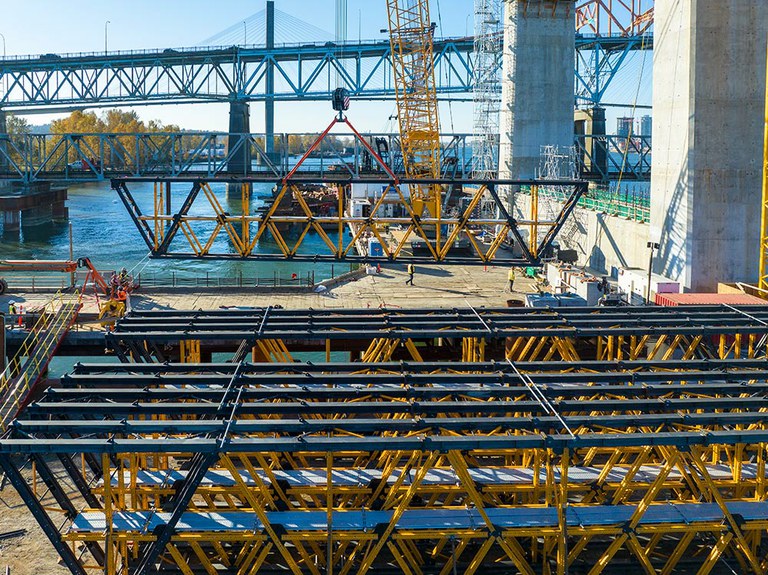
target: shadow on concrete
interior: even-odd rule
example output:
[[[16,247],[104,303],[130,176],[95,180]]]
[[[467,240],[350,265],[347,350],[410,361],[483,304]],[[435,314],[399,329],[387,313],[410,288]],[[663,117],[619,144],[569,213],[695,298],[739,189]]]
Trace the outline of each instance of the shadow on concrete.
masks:
[[[153,300],[146,300],[142,298],[146,296],[135,296],[131,298],[131,310],[144,311],[152,311],[171,310],[176,309],[168,305],[162,305]]]
[[[415,278],[419,275],[423,275],[437,277],[449,277],[453,275],[453,273],[444,269],[440,268],[426,268],[418,266],[415,266]]]
[[[617,256],[621,267],[628,267],[627,263],[610,229],[605,220],[607,216],[599,212],[596,216],[596,220],[598,227],[598,237],[603,234],[610,244],[614,252]],[[602,256],[602,265],[597,267],[590,256],[590,267],[603,273],[607,273],[605,266],[605,258],[602,251],[598,246],[594,246],[593,251],[593,256],[595,247],[600,251],[599,255]]]
[[[684,233],[677,226],[680,218],[687,218],[691,214],[681,214],[680,211],[683,199],[688,192],[688,170],[687,163],[682,163],[684,167],[678,176],[676,184],[665,210],[663,221],[660,227],[661,233],[659,242],[660,246],[658,254],[654,260],[653,271],[682,283],[687,283],[684,275],[686,240]],[[692,209],[689,204],[688,209]]]

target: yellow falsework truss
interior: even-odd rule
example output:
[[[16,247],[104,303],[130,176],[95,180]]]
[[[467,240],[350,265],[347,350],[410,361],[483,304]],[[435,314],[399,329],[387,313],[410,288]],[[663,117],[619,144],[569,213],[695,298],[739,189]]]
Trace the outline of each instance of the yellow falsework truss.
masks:
[[[394,82],[398,112],[398,116],[405,171],[408,178],[438,178],[440,174],[440,148],[438,111],[433,64],[433,29],[429,14],[429,0],[387,0]],[[438,216],[440,208],[440,197],[437,186],[414,185],[412,192],[414,209],[419,216],[425,208],[434,217]]]
[[[152,212],[146,214],[137,210],[134,217],[155,257],[263,258],[316,261],[409,260],[423,262],[487,263],[504,259],[511,265],[525,265],[551,243],[574,203],[570,202],[555,220],[541,220],[534,196],[530,211],[520,219],[511,218],[504,210],[493,215],[480,215],[480,204],[489,197],[498,202],[494,183],[481,183],[455,193],[463,195],[462,208],[445,215],[438,209],[435,216],[421,216],[405,184],[385,183],[376,191],[367,214],[355,214],[349,186],[342,184],[326,184],[322,206],[305,185],[289,182],[280,184],[269,208],[257,213],[251,211],[250,184],[243,184],[235,211],[231,197],[225,207],[207,182],[196,182],[176,214],[168,213],[169,189],[163,190],[162,182],[155,184]],[[523,254],[513,261],[508,253],[499,248],[513,242]],[[368,240],[376,240],[381,247],[381,256],[368,253]],[[310,233],[321,239],[310,250],[304,244]],[[421,254],[414,252],[414,242],[422,248]],[[582,190],[576,188],[571,194],[580,194]],[[197,206],[203,200],[207,206]]]
[[[611,564],[624,564],[642,574],[673,574],[692,561],[698,574],[707,574],[726,555],[740,573],[765,573],[764,535],[768,518],[740,517],[731,502],[765,502],[765,444],[723,448],[680,450],[669,447],[642,447],[619,450],[593,449],[557,453],[549,449],[518,451],[385,451],[348,453],[298,452],[280,456],[271,453],[222,455],[193,498],[182,524],[164,550],[162,560],[186,573],[252,572],[279,570],[297,575],[330,572],[359,575],[389,567],[406,574],[473,573],[499,565],[511,573],[566,573],[567,567],[597,575]],[[143,530],[141,522],[171,502],[175,491],[163,467],[151,468],[162,459],[126,453],[105,461],[103,477],[93,491],[103,503],[103,509],[84,512],[63,539],[72,545],[92,541],[106,545],[106,573],[132,574],[142,545],[150,544],[156,537],[152,530]],[[105,517],[113,518],[107,533],[89,527]],[[285,481],[285,477],[313,477],[312,481]],[[251,521],[251,527],[232,528],[239,521]],[[713,461],[730,461],[730,465],[716,465]]]
[[[29,485],[26,504],[57,519],[51,534],[73,550],[88,574],[135,575],[155,542],[162,541],[150,572],[222,574],[365,575],[385,572],[410,575],[615,573],[619,569],[648,575],[707,574],[727,563],[733,572],[764,575],[768,570],[768,435],[764,423],[768,368],[764,361],[732,360],[715,365],[623,360],[564,364],[490,362],[397,366],[384,362],[362,375],[356,368],[288,362],[266,368],[245,364],[79,366],[64,386],[51,388],[30,410],[46,418],[21,417],[4,437],[0,461],[9,472],[9,449],[32,450],[32,475],[10,468],[13,486]],[[77,490],[62,491],[50,467],[53,451]],[[482,340],[468,337],[461,343],[466,356],[482,356]]]

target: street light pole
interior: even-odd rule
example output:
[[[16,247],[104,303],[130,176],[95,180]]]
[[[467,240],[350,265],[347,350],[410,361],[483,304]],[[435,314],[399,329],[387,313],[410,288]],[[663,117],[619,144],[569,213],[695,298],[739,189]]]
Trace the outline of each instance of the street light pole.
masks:
[[[244,46],[247,45],[247,28],[246,21],[243,21],[244,37]]]
[[[658,250],[660,247],[659,243],[647,241],[647,246],[650,250],[649,262],[648,271],[648,277],[646,293],[646,305],[650,305],[651,282],[652,276],[653,259],[654,255],[654,250]]]
[[[108,25],[112,22],[108,20],[105,22],[104,29],[104,49],[105,55],[108,51]]]
[[[0,34],[0,38],[2,38],[3,54],[3,60],[7,59],[6,58],[6,41],[5,37],[1,32]],[[4,97],[7,92],[7,76],[6,78],[4,74],[4,88],[3,95]]]

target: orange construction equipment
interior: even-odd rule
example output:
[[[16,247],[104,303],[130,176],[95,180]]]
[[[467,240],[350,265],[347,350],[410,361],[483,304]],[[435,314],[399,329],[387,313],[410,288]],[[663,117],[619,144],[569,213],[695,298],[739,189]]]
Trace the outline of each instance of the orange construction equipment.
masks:
[[[103,277],[94,267],[89,258],[80,258],[76,260],[0,260],[0,275],[4,272],[52,272],[73,273],[79,268],[87,268],[88,272],[84,283],[87,285],[90,280],[100,288],[106,296],[111,296],[110,287]],[[0,277],[0,295],[4,294],[8,287],[7,281]]]

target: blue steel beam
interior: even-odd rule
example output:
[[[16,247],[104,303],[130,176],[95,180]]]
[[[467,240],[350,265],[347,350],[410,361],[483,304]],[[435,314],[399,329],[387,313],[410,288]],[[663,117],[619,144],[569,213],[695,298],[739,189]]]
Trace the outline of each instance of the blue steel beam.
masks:
[[[590,107],[600,105],[607,90],[622,68],[631,52],[639,51],[652,50],[654,45],[652,32],[639,36],[599,36],[587,34],[577,34],[576,67],[576,95],[577,103],[586,105]]]
[[[71,54],[10,57],[0,61],[0,84],[6,88],[0,98],[0,108],[24,110],[28,112],[130,104],[209,102],[225,102],[237,99],[250,101],[279,100],[329,100],[337,70],[350,94],[359,99],[385,99],[395,97],[391,77],[391,58],[389,41],[377,40],[357,43],[311,43],[265,47],[216,47]],[[577,61],[575,65],[577,94],[588,93],[592,101],[599,101],[628,53],[634,50],[652,49],[652,36],[597,36],[576,34]],[[437,39],[433,45],[438,96],[457,100],[472,100],[474,37]],[[598,56],[590,70],[578,63],[586,51]],[[274,90],[267,90],[270,66],[275,75]]]

